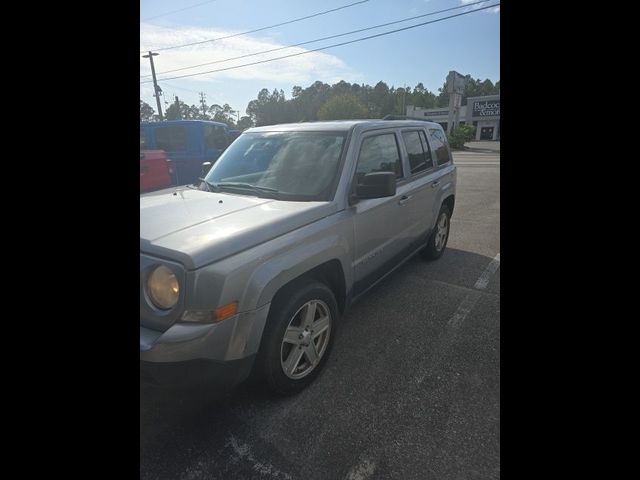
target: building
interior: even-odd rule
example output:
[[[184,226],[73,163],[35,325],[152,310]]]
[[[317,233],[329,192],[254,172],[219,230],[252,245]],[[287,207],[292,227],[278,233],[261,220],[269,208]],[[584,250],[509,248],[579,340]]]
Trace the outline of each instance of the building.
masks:
[[[461,124],[470,124],[476,127],[476,140],[500,140],[500,94],[480,97],[469,97],[465,100],[467,104],[460,107],[459,119]],[[405,108],[407,117],[423,118],[439,123],[446,130],[449,111],[447,108],[426,109],[409,105]]]

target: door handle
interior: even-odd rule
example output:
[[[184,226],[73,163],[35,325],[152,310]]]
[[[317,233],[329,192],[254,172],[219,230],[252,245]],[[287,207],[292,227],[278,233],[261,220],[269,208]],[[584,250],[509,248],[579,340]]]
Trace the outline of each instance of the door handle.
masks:
[[[431,183],[431,186],[434,188],[440,185],[440,181],[435,181]]]
[[[403,195],[398,202],[398,204],[402,206],[402,205],[406,205],[411,198],[413,196],[409,196]]]

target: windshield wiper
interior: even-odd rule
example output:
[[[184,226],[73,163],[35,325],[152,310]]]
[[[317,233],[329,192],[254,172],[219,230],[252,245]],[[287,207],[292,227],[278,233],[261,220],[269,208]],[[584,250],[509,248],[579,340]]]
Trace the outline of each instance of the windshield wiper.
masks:
[[[211,189],[216,190],[216,185],[207,181],[206,179],[202,178],[199,177],[198,180],[206,185],[207,189],[207,191],[211,192],[213,190]]]
[[[244,188],[248,189],[268,192],[273,193],[279,193],[279,190],[273,188],[239,182],[222,182],[211,184],[207,182],[207,185],[211,185],[215,188],[226,187],[231,187]]]

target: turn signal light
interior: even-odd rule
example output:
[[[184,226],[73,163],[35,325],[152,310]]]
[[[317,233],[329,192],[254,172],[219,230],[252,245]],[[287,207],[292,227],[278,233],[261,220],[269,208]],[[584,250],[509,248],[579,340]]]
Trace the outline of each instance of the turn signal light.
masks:
[[[233,302],[217,309],[214,312],[214,316],[215,322],[220,322],[236,314],[238,305],[238,302]]]

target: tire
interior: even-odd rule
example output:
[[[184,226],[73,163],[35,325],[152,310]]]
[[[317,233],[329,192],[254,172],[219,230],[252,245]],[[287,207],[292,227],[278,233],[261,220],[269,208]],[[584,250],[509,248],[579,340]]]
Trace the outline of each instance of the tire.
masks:
[[[339,312],[335,297],[331,289],[324,284],[312,279],[281,292],[272,304],[255,365],[255,375],[258,380],[263,382],[271,392],[281,395],[292,395],[302,390],[313,382],[324,366],[330,353],[335,335]],[[309,307],[316,313],[311,321]]]
[[[445,251],[450,231],[450,224],[451,212],[448,206],[443,204],[438,215],[434,229],[429,238],[426,246],[422,253],[423,257],[428,260],[435,260],[440,258]],[[443,234],[443,221],[444,223],[444,237]]]

